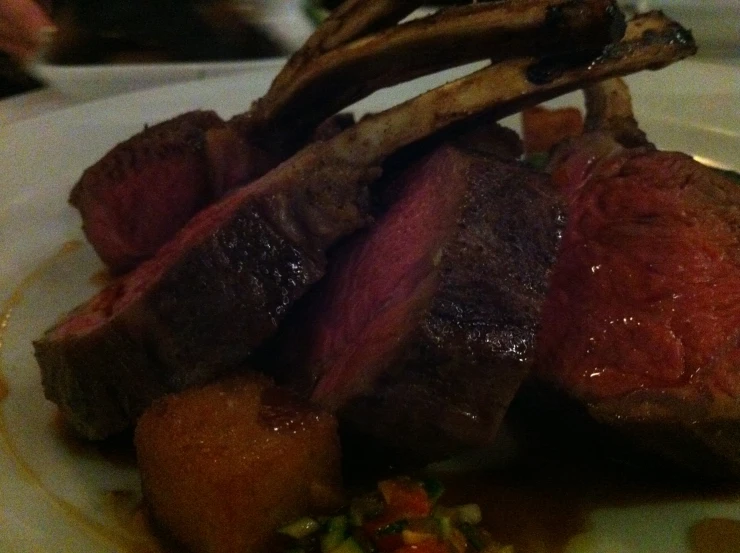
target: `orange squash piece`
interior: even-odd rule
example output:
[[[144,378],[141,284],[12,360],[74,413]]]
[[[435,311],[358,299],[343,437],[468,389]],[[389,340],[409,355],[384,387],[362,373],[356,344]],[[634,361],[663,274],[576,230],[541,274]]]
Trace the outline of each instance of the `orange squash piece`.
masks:
[[[145,502],[155,522],[166,533],[195,553],[244,553],[264,551],[280,526],[304,514],[335,507],[341,497],[340,448],[334,417],[304,404],[274,386],[267,378],[256,374],[227,379],[200,389],[189,390],[157,400],[140,418],[134,435]]]

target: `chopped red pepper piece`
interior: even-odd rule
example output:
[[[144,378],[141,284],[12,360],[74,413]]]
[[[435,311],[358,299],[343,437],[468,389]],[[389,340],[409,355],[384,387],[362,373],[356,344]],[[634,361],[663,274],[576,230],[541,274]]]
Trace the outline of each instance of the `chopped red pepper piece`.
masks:
[[[424,518],[430,515],[432,510],[433,504],[422,484],[419,482],[408,479],[396,479],[382,481],[377,485],[387,504],[386,511],[393,514],[396,519]]]
[[[365,534],[375,545],[381,553],[393,551],[399,548],[403,545],[402,528],[403,519],[399,520],[394,514],[385,511],[380,516],[364,523],[362,527]]]

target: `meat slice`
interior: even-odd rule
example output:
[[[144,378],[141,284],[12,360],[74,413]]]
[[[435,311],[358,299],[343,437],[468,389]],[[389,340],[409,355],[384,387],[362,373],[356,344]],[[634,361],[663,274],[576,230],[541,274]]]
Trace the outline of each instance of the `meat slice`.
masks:
[[[539,340],[537,374],[586,404],[596,419],[614,425],[651,447],[705,474],[740,474],[740,222],[740,188],[736,183],[680,153],[662,152],[647,147],[624,150],[604,136],[591,135],[561,160],[553,175],[569,192],[569,219],[543,314],[543,325]],[[584,170],[586,159],[593,165]]]
[[[273,333],[288,307],[324,274],[324,251],[331,242],[365,224],[366,183],[378,176],[378,168],[370,164],[357,167],[343,162],[318,148],[308,148],[290,165],[276,169],[267,177],[201,212],[157,256],[116,281],[60,321],[34,344],[46,396],[58,404],[73,428],[86,438],[99,439],[127,428],[152,400],[166,393],[202,383],[239,365],[263,339]]]
[[[223,191],[235,187],[242,175],[242,168],[251,165],[264,166],[263,156],[251,149],[212,111],[193,111],[145,129],[140,133],[119,144],[94,165],[85,171],[71,192],[70,203],[79,210],[83,218],[83,230],[100,257],[109,267],[118,272],[130,269],[149,257],[198,211],[218,198]]]
[[[261,176],[287,156],[277,148],[270,150],[269,145],[252,138],[254,123],[248,113],[227,124],[215,112],[195,110],[149,127],[116,146],[97,162],[85,171],[71,192],[70,203],[80,211],[85,235],[104,263],[115,273],[124,273],[149,258],[199,211],[232,189]],[[415,9],[422,1],[409,0],[367,3],[363,0],[349,0],[336,10],[316,30],[306,44],[293,55],[274,81],[266,99],[267,104],[273,96],[282,97],[284,88],[325,51],[357,38],[364,33],[393,24]],[[312,123],[317,125],[332,112],[323,112]]]
[[[285,361],[293,385],[305,392],[308,386],[314,402],[336,411],[354,427],[433,459],[469,446],[490,442],[512,397],[531,365],[534,339],[550,267],[557,249],[562,216],[558,197],[549,190],[546,176],[523,167],[509,155],[507,160],[470,148],[470,139],[465,146],[458,142],[441,144],[388,185],[396,200],[371,228],[342,246],[333,260],[328,276],[293,323],[297,329],[284,336],[277,349],[292,352]],[[507,149],[507,141],[484,145],[478,141],[472,144],[500,152]]]

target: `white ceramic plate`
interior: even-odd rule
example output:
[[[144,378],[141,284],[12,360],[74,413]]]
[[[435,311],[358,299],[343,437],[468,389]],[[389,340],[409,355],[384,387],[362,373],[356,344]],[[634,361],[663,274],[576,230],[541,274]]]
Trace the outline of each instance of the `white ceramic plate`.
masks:
[[[80,105],[0,128],[0,374],[9,391],[0,405],[0,551],[18,553],[152,551],[136,510],[139,484],[135,468],[88,448],[65,441],[55,424],[55,407],[44,400],[30,343],[61,314],[85,299],[97,288],[93,277],[102,267],[89,247],[83,243],[78,216],[65,202],[70,188],[83,170],[116,143],[152,123],[193,108],[215,108],[225,117],[245,109],[269,84],[275,68],[259,68],[249,74],[153,89]],[[645,74],[630,78],[638,116],[648,134],[664,148],[684,150],[721,167],[740,169],[740,70],[688,61],[657,74]],[[708,517],[740,518],[739,500],[659,502],[641,506],[601,509],[590,513],[590,531],[572,540],[569,553],[689,552],[685,532],[696,520]],[[413,94],[451,75],[419,80],[365,100],[359,109],[377,109]],[[578,103],[577,94],[556,103]]]
[[[282,65],[282,59],[266,59],[260,60],[213,62],[151,63],[76,65],[58,65],[42,61],[31,67],[32,73],[48,86],[59,91],[67,98],[76,101],[87,101],[168,84],[219,77],[248,72]]]
[[[645,11],[649,9],[660,9],[692,31],[699,46],[700,55],[740,55],[740,0],[625,0],[623,4],[631,4],[641,11]]]

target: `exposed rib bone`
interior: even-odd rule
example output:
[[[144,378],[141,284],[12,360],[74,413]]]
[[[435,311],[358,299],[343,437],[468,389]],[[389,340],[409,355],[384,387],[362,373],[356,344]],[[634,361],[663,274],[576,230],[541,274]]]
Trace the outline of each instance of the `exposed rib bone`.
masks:
[[[423,3],[423,0],[346,0],[330,13],[299,50],[293,54],[273,82],[267,95],[279,95],[280,91],[300,75],[305,66],[317,57],[352,40],[396,23],[412,12]]]
[[[355,125],[326,142],[310,145],[254,183],[255,191],[277,186],[282,182],[296,182],[303,175],[316,174],[328,166],[351,168],[363,179],[367,177],[367,171],[379,166],[387,156],[405,146],[460,121],[480,113],[489,112],[499,119],[518,111],[526,105],[532,105],[600,81],[647,69],[658,69],[693,54],[697,50],[690,33],[659,12],[649,12],[629,24],[628,32],[631,39],[607,46],[598,56],[569,56],[567,60],[526,58],[502,62],[432,90],[380,113],[367,116]],[[319,228],[308,229],[301,227],[295,238],[307,233],[315,237],[322,248],[337,239],[337,235],[325,236]],[[338,189],[351,187],[353,183],[333,183],[327,182],[321,186]]]
[[[301,69],[291,82],[282,82],[254,105],[252,116],[258,124],[275,125],[280,129],[287,127],[300,134],[299,129],[308,132],[323,119],[381,88],[468,62],[489,59],[493,60],[588,48],[599,48],[622,37],[624,30],[624,18],[612,0],[591,0],[575,3],[570,0],[510,0],[449,8],[426,18],[415,20],[351,42],[313,59]]]
[[[606,131],[625,147],[635,147],[648,145],[649,143],[644,132],[640,129],[633,112],[630,92],[626,83],[620,77],[604,81],[584,89],[586,111],[585,130],[590,131]]]
[[[425,2],[421,0],[375,0],[371,2],[364,0],[347,0],[338,6],[327,19],[324,29],[312,36],[307,42],[307,47],[314,49],[319,49],[324,53],[350,41],[396,23],[411,13]]]
[[[689,32],[659,12],[651,12],[640,16],[628,25],[627,39],[619,43],[607,46],[599,56],[582,57],[569,55],[565,58],[540,59],[528,58],[507,61],[483,69],[421,95],[381,113],[369,116],[332,140],[334,152],[357,164],[371,164],[406,145],[473,114],[490,111],[500,118],[519,111],[525,105],[533,105],[599,81],[647,69],[658,69],[695,53],[696,47]]]

